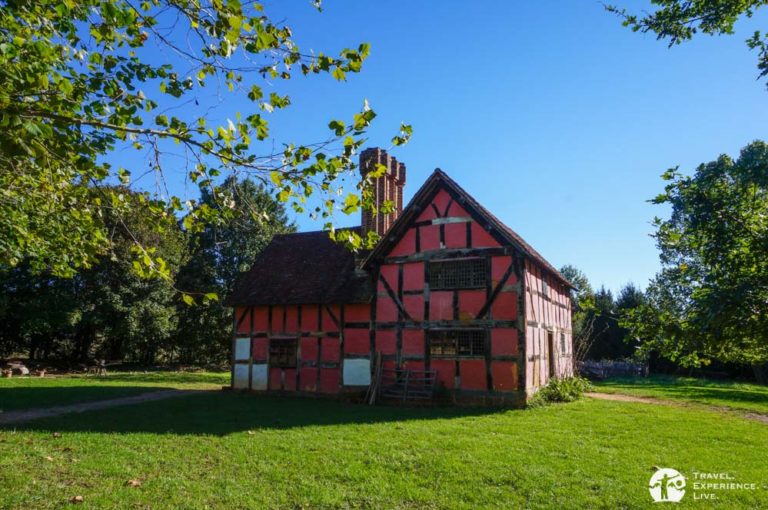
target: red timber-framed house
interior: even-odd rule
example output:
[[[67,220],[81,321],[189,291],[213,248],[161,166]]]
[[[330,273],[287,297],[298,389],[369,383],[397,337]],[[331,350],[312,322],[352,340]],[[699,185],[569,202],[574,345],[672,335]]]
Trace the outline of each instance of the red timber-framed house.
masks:
[[[386,389],[382,379],[389,372],[391,388],[411,379],[412,395],[447,396],[456,402],[520,405],[551,378],[572,375],[573,353],[571,322],[570,283],[543,257],[438,168],[413,196],[407,207],[402,207],[406,167],[381,149],[368,149],[361,154],[360,168],[364,174],[380,162],[389,172],[376,180],[377,201],[392,200],[396,210],[387,215],[363,212],[361,232],[374,228],[382,237],[371,253],[356,255],[329,239],[325,231],[277,235],[238,284],[227,303],[234,308],[232,388],[292,394],[348,397]],[[430,389],[420,393],[416,380]]]

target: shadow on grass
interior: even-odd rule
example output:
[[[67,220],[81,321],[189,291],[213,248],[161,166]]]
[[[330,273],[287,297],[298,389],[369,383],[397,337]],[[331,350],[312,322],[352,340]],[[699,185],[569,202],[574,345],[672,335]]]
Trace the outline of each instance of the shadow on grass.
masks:
[[[169,388],[158,386],[131,386],[109,385],[97,386],[92,385],[88,386],[38,386],[28,387],[24,386],[0,387],[0,411],[7,412],[53,407],[133,396],[145,393],[164,390]]]
[[[209,393],[185,396],[98,411],[73,414],[27,422],[9,428],[19,430],[53,432],[137,433],[222,436],[251,430],[286,429],[297,427],[372,424],[410,420],[426,420],[488,415],[504,411],[498,408],[435,407],[427,408],[376,406],[345,403],[333,400],[295,397],[266,396],[226,391],[217,391]]]
[[[705,387],[683,387],[656,385],[642,386],[653,391],[657,391],[672,398],[710,403],[716,403],[721,400],[725,404],[762,404],[768,407],[768,394],[723,388]]]
[[[768,387],[731,383],[724,383],[704,380],[665,378],[658,377],[646,379],[618,378],[606,380],[603,384],[598,384],[598,388],[603,387],[616,390],[627,389],[644,391],[662,398],[669,398],[699,402],[715,405],[730,405],[737,408],[741,404],[747,404],[749,409],[754,409],[756,405],[764,406],[768,412]]]

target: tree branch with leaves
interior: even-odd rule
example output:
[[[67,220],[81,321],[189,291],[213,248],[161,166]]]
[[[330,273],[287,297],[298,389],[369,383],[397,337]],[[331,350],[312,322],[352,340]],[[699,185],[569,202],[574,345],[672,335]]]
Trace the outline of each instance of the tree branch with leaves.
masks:
[[[350,190],[343,190],[338,179],[355,171],[355,155],[365,141],[365,134],[376,114],[367,104],[348,120],[329,120],[327,138],[310,143],[283,142],[278,149],[270,142],[269,115],[291,105],[290,96],[281,94],[279,84],[297,75],[328,74],[340,82],[360,70],[371,49],[365,42],[334,55],[299,50],[289,26],[272,21],[260,3],[235,0],[155,0],[136,2],[129,0],[45,0],[31,2],[1,1],[0,20],[0,233],[0,265],[11,267],[28,260],[34,270],[67,276],[88,267],[112,249],[103,218],[104,206],[119,214],[140,206],[156,224],[169,215],[184,216],[185,229],[195,232],[206,223],[222,221],[232,212],[233,196],[220,184],[226,176],[247,176],[269,185],[279,199],[298,213],[309,213],[323,220],[325,228],[333,233],[334,215],[373,207],[369,177]],[[212,122],[215,106],[200,106],[199,97],[211,84],[222,86],[231,97],[246,97],[250,111],[232,113],[221,123]],[[196,197],[178,197],[169,191],[168,181],[181,165],[184,179],[214,199],[202,205]],[[167,269],[137,242],[135,258],[145,275],[169,277]],[[143,159],[142,164],[113,166],[124,150],[136,150]],[[155,173],[157,184],[154,190],[138,189],[132,176]],[[345,230],[343,238],[354,249],[373,242]],[[408,142],[411,126],[403,125],[392,141],[395,146]],[[142,193],[143,199],[127,200],[117,184]],[[184,164],[167,164],[169,156],[176,156]],[[310,196],[320,204],[307,212]]]
[[[737,21],[744,18],[751,18],[762,7],[768,4],[768,0],[652,0],[651,4],[659,7],[655,11],[641,15],[629,13],[626,9],[613,5],[604,5],[607,10],[621,17],[624,25],[636,32],[645,33],[656,33],[657,39],[667,41],[670,47],[689,41],[699,34],[716,35],[732,35]],[[748,47],[758,52],[758,79],[764,78],[768,73],[768,35],[756,30],[746,42]]]
[[[666,358],[685,366],[696,367],[709,364],[713,360],[759,365],[768,362],[768,254],[768,143],[757,141],[744,148],[736,160],[724,155],[709,163],[700,165],[692,175],[684,175],[676,167],[663,173],[667,186],[652,202],[671,206],[671,215],[668,219],[655,218],[655,236],[659,248],[662,268],[646,290],[646,301],[629,314],[624,324],[641,340],[644,351],[654,350]]]

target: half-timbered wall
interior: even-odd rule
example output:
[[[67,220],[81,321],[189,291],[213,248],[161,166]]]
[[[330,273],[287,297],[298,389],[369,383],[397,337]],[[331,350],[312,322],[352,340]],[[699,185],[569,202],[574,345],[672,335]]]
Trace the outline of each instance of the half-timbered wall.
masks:
[[[521,296],[522,262],[511,247],[502,247],[496,240],[448,191],[441,189],[384,259],[379,272],[374,307],[372,336],[376,339],[371,351],[377,350],[382,354],[384,366],[400,365],[418,370],[435,370],[439,387],[464,392],[503,393],[525,388],[521,369],[519,342],[523,328],[522,318],[518,313],[522,304]],[[481,260],[486,277],[482,287],[442,289],[430,289],[430,267],[442,260]],[[482,332],[483,352],[452,355],[432,354],[431,338],[446,330],[478,330]]]
[[[526,262],[525,267],[526,322],[527,384],[526,389],[530,391],[547,383],[552,376],[560,377],[573,375],[573,362],[571,320],[571,307],[568,288],[534,263]]]
[[[370,308],[369,304],[324,305],[308,304],[241,307],[235,309],[235,327],[233,371],[233,388],[240,389],[279,391],[297,391],[305,393],[335,394],[347,387],[366,387],[370,382],[370,341],[369,336]],[[286,363],[285,351],[279,350],[296,346],[290,361]]]
[[[374,357],[380,353],[384,368],[402,367],[417,370],[435,370],[438,388],[460,396],[491,398],[518,403],[552,378],[573,375],[573,362],[570,300],[568,287],[516,247],[499,241],[502,237],[463,197],[449,188],[438,188],[430,198],[426,198],[398,238],[388,239],[394,246],[368,268],[376,288],[371,303],[351,304],[315,304],[236,307],[234,317],[232,387],[239,389],[325,395],[362,391],[371,384]],[[453,271],[446,271],[447,263],[452,263]]]

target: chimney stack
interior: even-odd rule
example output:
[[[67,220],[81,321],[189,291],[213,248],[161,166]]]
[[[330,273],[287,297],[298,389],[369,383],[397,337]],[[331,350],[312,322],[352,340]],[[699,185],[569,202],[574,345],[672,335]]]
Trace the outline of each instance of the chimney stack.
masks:
[[[370,148],[363,151],[360,156],[360,171],[363,177],[376,169],[377,164],[382,164],[388,169],[383,176],[374,179],[373,186],[374,200],[376,211],[362,210],[362,236],[366,235],[368,231],[374,231],[382,237],[403,211],[403,190],[406,180],[406,169],[404,164],[399,162],[384,150],[379,148]],[[385,201],[391,201],[394,205],[394,212],[386,215],[378,212]]]

